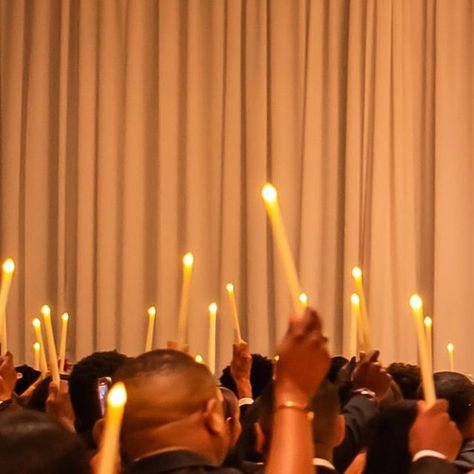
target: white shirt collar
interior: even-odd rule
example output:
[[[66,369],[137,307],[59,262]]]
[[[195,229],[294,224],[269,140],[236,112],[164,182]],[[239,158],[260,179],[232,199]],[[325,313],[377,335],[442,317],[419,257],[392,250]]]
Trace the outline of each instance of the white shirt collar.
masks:
[[[335,470],[335,468],[333,464],[329,461],[325,459],[315,457],[317,458],[313,458],[312,463],[313,461],[313,466],[327,467],[326,468],[336,471]]]

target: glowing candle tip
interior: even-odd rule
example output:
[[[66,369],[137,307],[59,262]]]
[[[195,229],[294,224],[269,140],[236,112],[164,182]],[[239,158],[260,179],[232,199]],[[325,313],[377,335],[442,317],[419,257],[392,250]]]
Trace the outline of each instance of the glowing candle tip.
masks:
[[[272,184],[268,183],[266,183],[263,187],[261,193],[264,200],[264,201],[269,203],[274,202],[277,200],[278,194],[275,188]]]
[[[188,266],[189,267],[193,265],[194,261],[194,257],[192,253],[190,252],[189,252],[184,255],[183,260],[184,265]]]
[[[234,291],[234,285],[232,283],[228,283],[226,286],[226,290],[230,293]]]
[[[7,258],[3,264],[2,268],[4,272],[9,273],[13,273],[15,269],[15,265],[14,261],[10,258]]]
[[[209,311],[213,313],[217,312],[217,310],[218,308],[216,303],[211,303],[209,306]]]
[[[111,389],[107,398],[107,401],[111,406],[118,407],[125,405],[127,399],[127,395],[126,391],[125,386],[122,382],[118,382]]]
[[[150,306],[147,311],[149,316],[156,316],[156,307],[154,306]]]
[[[354,266],[352,270],[352,274],[353,278],[358,279],[360,279],[362,276],[362,271],[360,267],[356,266]]]
[[[360,305],[360,298],[358,294],[357,293],[353,293],[351,296],[351,302],[355,305]]]

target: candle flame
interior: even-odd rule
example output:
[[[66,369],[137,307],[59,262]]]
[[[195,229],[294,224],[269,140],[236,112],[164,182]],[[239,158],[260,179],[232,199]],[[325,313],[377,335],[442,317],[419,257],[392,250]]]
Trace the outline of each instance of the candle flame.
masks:
[[[126,404],[127,398],[127,394],[125,386],[122,382],[117,382],[111,389],[107,397],[107,404],[116,407],[120,407]]]
[[[14,261],[10,258],[7,258],[3,264],[2,268],[5,273],[9,273],[9,274],[13,273],[15,269],[15,265]]]
[[[303,293],[300,294],[298,299],[303,306],[307,306],[308,304],[308,298],[307,294],[303,292]]]
[[[185,254],[183,258],[183,264],[188,267],[194,266],[193,265],[194,261],[194,257],[192,253],[190,252],[189,252]]]
[[[275,362],[278,362],[280,357],[278,356],[280,355],[275,355],[273,359],[274,359]]]
[[[198,353],[195,357],[195,362],[200,363],[198,364],[203,364],[204,362],[204,361],[203,357],[199,354]]]
[[[67,321],[69,320],[69,314],[66,312],[62,314],[61,319],[66,322]]]
[[[354,279],[360,279],[362,276],[362,271],[360,267],[356,266],[354,266],[352,270],[352,275]]]
[[[38,352],[41,348],[41,346],[39,342],[35,342],[33,345],[34,350]]]
[[[226,289],[228,293],[233,293],[234,291],[234,285],[232,283],[228,283],[226,286]]]
[[[421,298],[418,294],[413,294],[410,298],[410,306],[412,309],[413,310],[419,310],[422,308],[423,304],[423,302]]]
[[[150,306],[147,311],[149,316],[152,317],[156,316],[156,307],[154,306]]]
[[[211,303],[208,308],[210,313],[216,313],[218,308],[216,303]]]
[[[432,318],[428,316],[427,315],[424,319],[424,325],[427,327],[431,327],[432,325]]]
[[[262,198],[263,198],[265,202],[270,203],[276,202],[278,197],[278,194],[275,188],[272,184],[268,183],[266,183],[263,187],[261,192]]]
[[[36,328],[40,327],[41,326],[41,322],[38,318],[34,318],[32,322],[33,326]]]
[[[454,345],[452,343],[448,343],[447,348],[447,349],[449,352],[453,352],[454,350]]]
[[[41,312],[43,316],[47,316],[51,315],[51,310],[49,306],[47,305],[43,305],[41,309]]]
[[[350,298],[352,304],[357,305],[357,306],[360,305],[360,298],[358,294],[357,293],[353,293]]]

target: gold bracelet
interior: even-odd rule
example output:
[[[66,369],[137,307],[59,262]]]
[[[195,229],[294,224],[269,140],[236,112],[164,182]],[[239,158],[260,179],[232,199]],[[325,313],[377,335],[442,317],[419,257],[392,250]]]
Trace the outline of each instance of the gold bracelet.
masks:
[[[314,417],[314,412],[311,411],[307,405],[300,404],[295,402],[291,400],[289,400],[279,404],[276,408],[276,410],[285,409],[294,409],[306,413],[308,420],[308,421],[312,421]]]

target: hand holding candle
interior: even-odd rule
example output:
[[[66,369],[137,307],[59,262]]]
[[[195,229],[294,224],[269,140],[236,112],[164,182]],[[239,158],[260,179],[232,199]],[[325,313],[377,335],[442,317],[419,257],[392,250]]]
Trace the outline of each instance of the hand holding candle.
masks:
[[[127,399],[127,395],[125,385],[121,382],[117,382],[111,389],[107,397],[107,407],[105,417],[105,422],[103,436],[100,445],[100,450],[98,468],[98,474],[112,474],[116,472],[116,467],[119,463],[119,442],[124,409]]]
[[[212,374],[215,374],[216,364],[216,327],[217,311],[217,307],[216,303],[212,303],[209,307],[209,329],[208,352],[208,360],[209,368]]]
[[[193,253],[189,252],[183,256],[183,277],[179,312],[178,319],[178,345],[184,346],[187,342],[187,320],[189,301],[190,285],[194,262]]]
[[[48,344],[48,352],[50,369],[53,382],[59,385],[60,381],[57,352],[56,347],[52,325],[51,318],[51,311],[49,306],[45,305],[41,309],[41,314],[42,314],[45,327],[46,336]]]
[[[448,369],[452,372],[454,372],[454,345],[451,343],[450,342],[447,346],[448,355],[449,359],[449,365],[450,369]]]
[[[420,363],[422,383],[425,401],[428,407],[432,406],[436,400],[435,388],[430,364],[423,322],[423,303],[421,297],[417,294],[413,294],[410,299],[410,305],[415,322],[418,342],[418,350],[420,359]]]
[[[150,306],[147,311],[148,315],[148,326],[147,335],[146,339],[145,352],[151,351],[153,347],[154,327],[155,323],[156,311],[156,307],[154,306]]]
[[[366,301],[362,277],[362,271],[360,267],[356,266],[352,270],[352,275],[357,289],[357,293],[359,297],[360,301],[360,324],[359,324],[362,337],[359,349],[368,352],[371,350],[370,336],[368,318],[368,314]]]
[[[61,337],[60,341],[59,364],[59,372],[62,373],[64,372],[66,357],[67,335],[69,317],[68,313],[63,313],[61,317]]]
[[[275,244],[282,262],[288,286],[292,299],[294,311],[299,314],[304,313],[305,307],[301,303],[299,297],[302,292],[297,275],[296,269],[291,252],[287,236],[284,227],[278,200],[278,194],[275,188],[272,184],[268,183],[263,186],[261,193],[272,227]]]
[[[7,335],[6,312],[7,304],[12,280],[15,268],[14,261],[10,258],[6,259],[2,266],[2,279],[0,289],[0,334],[1,354],[5,354],[8,350],[7,343]]]
[[[242,340],[241,335],[239,319],[235,295],[234,285],[229,282],[226,286],[227,291],[231,308],[233,318],[234,332],[234,343],[238,343]]]

